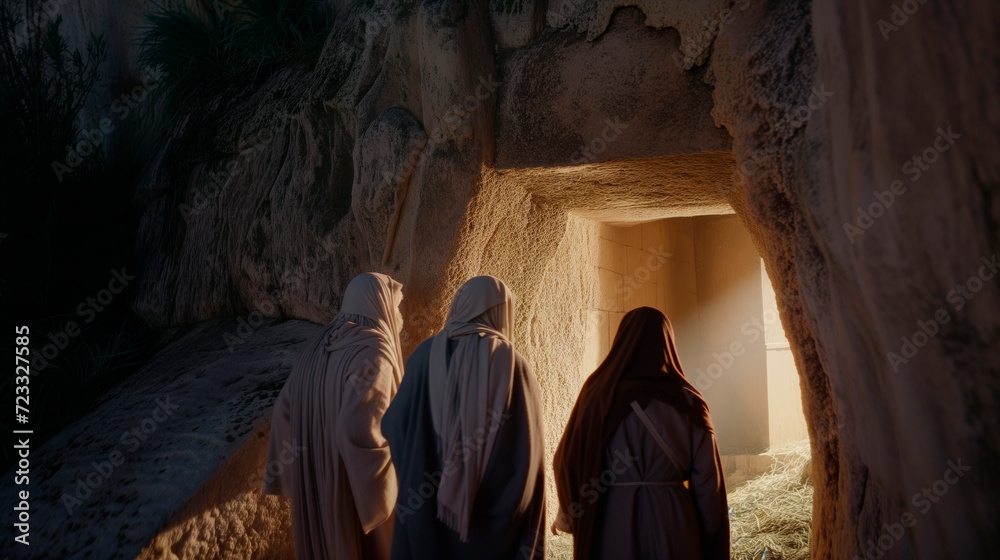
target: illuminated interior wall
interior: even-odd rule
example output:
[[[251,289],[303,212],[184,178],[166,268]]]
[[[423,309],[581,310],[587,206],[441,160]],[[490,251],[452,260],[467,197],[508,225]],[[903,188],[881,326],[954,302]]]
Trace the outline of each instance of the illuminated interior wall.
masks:
[[[763,305],[762,322],[764,326],[767,367],[769,441],[771,446],[777,446],[785,443],[807,439],[808,434],[803,411],[800,384],[800,380],[788,340],[778,314],[775,293],[761,262],[761,280]]]
[[[590,373],[606,355],[622,317],[627,311],[643,305],[659,308],[670,317],[676,332],[679,352],[689,378],[709,401],[721,451],[725,454],[753,454],[772,446],[807,438],[796,369],[777,312],[773,290],[750,238],[735,215],[674,218],[636,225],[599,224],[599,257],[595,262],[599,284],[596,307],[588,309],[588,336],[581,368],[582,377]]]
[[[642,306],[654,307],[663,311],[671,318],[677,332],[677,340],[682,359],[695,351],[697,339],[697,298],[695,280],[693,218],[676,218],[631,226],[616,226],[604,224],[599,226],[599,256],[598,263],[599,295],[596,309],[590,309],[587,352],[580,368],[588,375],[607,354],[622,318],[627,311]]]
[[[688,366],[688,376],[708,401],[716,431],[720,451],[725,454],[746,454],[759,453],[768,447],[768,406],[766,353],[763,333],[756,330],[755,324],[761,320],[763,310],[761,286],[760,260],[748,235],[736,216],[705,216],[695,218],[695,262],[698,303],[700,351],[693,362],[695,367]]]

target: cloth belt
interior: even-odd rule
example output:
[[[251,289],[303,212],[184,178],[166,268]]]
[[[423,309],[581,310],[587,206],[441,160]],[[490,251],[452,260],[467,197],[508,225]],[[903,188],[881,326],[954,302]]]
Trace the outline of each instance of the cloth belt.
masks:
[[[639,405],[637,401],[632,401],[631,405],[636,414],[640,419],[656,442],[681,476],[685,475],[684,469],[679,462],[670,448],[656,429],[651,420]],[[631,486],[654,485],[682,485],[688,488],[690,487],[687,480],[683,481],[655,482],[620,483],[611,485],[626,485]]]
[[[661,486],[684,485],[684,481],[670,481],[666,482],[662,481],[639,481],[635,482],[622,482],[610,484],[610,486]]]

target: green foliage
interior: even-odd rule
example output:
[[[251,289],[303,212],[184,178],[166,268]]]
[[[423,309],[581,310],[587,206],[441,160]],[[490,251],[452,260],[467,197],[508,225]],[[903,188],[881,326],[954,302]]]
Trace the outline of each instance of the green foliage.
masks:
[[[105,325],[98,325],[105,330],[96,334],[88,330],[88,337],[81,340],[78,347],[66,353],[65,359],[52,365],[53,375],[60,375],[65,383],[78,386],[83,390],[91,390],[119,377],[121,373],[134,371],[147,361],[143,351],[148,344],[149,332],[145,326],[136,327],[127,319],[121,321],[120,325],[116,325],[117,318],[110,318]]]
[[[91,35],[86,47],[86,56],[77,49],[71,50],[60,32],[62,16],[50,18],[42,10],[40,0],[25,0],[22,7],[9,2],[0,3],[0,122],[4,123],[1,133],[6,147],[0,167],[8,178],[24,181],[36,175],[55,158],[65,144],[73,141],[78,132],[75,122],[100,75],[98,70],[107,53],[107,43],[103,36]]]
[[[4,1],[0,3],[0,123],[0,139],[4,148],[0,153],[0,176],[4,177],[5,185],[0,191],[0,220],[5,238],[2,245],[5,261],[11,265],[1,269],[4,296],[0,301],[4,316],[11,317],[6,311],[23,312],[23,317],[45,316],[43,307],[51,295],[63,292],[74,276],[62,273],[63,258],[81,253],[79,247],[69,246],[85,232],[93,232],[97,221],[94,216],[86,216],[87,227],[76,230],[82,207],[69,201],[102,199],[119,185],[107,179],[104,154],[91,145],[94,153],[66,175],[68,182],[60,184],[52,166],[67,160],[67,146],[75,146],[86,128],[80,121],[86,103],[100,78],[99,68],[108,53],[104,37],[91,34],[83,50],[71,49],[62,33],[64,20],[53,11],[53,4],[38,0]],[[114,192],[113,199],[125,205],[128,199]],[[87,262],[100,261],[89,254]],[[61,228],[74,234],[65,235]]]
[[[207,0],[200,0],[198,7],[194,9],[183,3],[175,4],[155,3],[152,11],[146,14],[147,27],[141,45],[138,61],[146,67],[163,71],[167,74],[166,88],[174,99],[181,100],[189,98],[202,87],[223,76],[237,61],[234,37],[236,30],[231,11],[214,11]]]
[[[32,358],[50,341],[49,333],[60,333],[70,319],[82,328],[43,371],[31,373],[31,427],[35,444],[41,444],[54,433],[92,410],[103,394],[141,366],[154,350],[155,334],[128,308],[126,296],[117,298],[92,322],[84,322],[73,310],[107,280],[108,271],[128,264],[131,271],[134,234],[139,217],[132,203],[132,192],[141,166],[128,150],[135,147],[123,134],[131,127],[141,127],[141,119],[115,120],[113,143],[104,136],[71,172],[59,178],[52,165],[67,161],[67,146],[76,146],[93,132],[95,123],[84,124],[85,106],[101,78],[99,71],[109,49],[103,36],[91,35],[82,49],[70,49],[57,3],[40,0],[0,0],[0,142],[0,176],[5,178],[0,194],[0,255],[5,263],[0,269],[0,316],[5,328],[30,325]],[[0,399],[13,403],[14,393],[13,375],[0,379]],[[7,449],[0,454],[0,470],[7,468],[15,458]],[[90,118],[115,116],[104,107]],[[0,427],[9,431],[13,418],[0,419]],[[9,352],[12,340],[0,341],[0,351]],[[131,136],[149,133],[145,128]]]
[[[140,49],[139,62],[149,68],[162,68],[170,77],[166,87],[175,107],[202,92],[238,74],[252,71],[255,78],[262,66],[276,64],[308,51],[326,37],[332,23],[315,0],[175,0],[167,3],[157,3],[146,16],[147,24]]]
[[[240,40],[248,54],[258,57],[277,59],[287,50],[304,50],[321,32],[324,39],[329,27],[325,19],[318,11],[316,0],[243,0],[236,5],[237,13],[241,15],[245,24]]]
[[[143,324],[141,320],[125,311],[121,305],[103,313],[92,323],[82,325],[80,334],[71,338],[65,348],[40,372],[32,368],[31,387],[31,426],[37,441],[42,442],[93,410],[107,392],[142,367],[159,348],[157,333]],[[31,352],[34,357],[50,340],[44,333],[62,333],[66,320],[80,320],[76,315],[65,315],[45,318],[31,325]],[[13,376],[0,380],[0,394],[13,396]],[[0,468],[8,468],[17,457],[5,449],[0,457]],[[0,428],[7,430],[19,428],[9,419],[0,419]]]

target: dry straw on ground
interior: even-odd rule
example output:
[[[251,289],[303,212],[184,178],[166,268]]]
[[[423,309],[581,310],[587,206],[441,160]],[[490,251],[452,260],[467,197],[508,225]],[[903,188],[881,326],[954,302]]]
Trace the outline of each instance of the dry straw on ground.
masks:
[[[767,454],[775,457],[776,463],[769,472],[730,492],[728,497],[731,510],[732,560],[803,560],[808,558],[811,529],[813,489],[810,476],[811,460],[808,440],[772,449]]]
[[[731,491],[727,496],[731,510],[731,560],[804,560],[808,558],[811,529],[813,491],[810,473],[811,464],[809,442],[802,441],[769,450],[767,454],[775,458],[776,463],[768,472]],[[551,560],[569,560],[573,559],[572,538],[568,535],[553,537],[549,535],[547,556]]]
[[[548,560],[573,560],[573,540],[571,535],[561,535],[557,537],[553,537],[550,532],[547,544],[547,556]]]

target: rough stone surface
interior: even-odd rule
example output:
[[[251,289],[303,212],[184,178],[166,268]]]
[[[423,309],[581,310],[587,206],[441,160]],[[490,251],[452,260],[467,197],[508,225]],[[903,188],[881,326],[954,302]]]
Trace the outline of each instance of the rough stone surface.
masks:
[[[270,417],[263,419],[260,425],[213,475],[172,516],[135,558],[139,560],[197,560],[207,558],[230,558],[244,560],[287,560],[295,557],[291,520],[290,501],[285,497],[261,494],[266,469],[276,472],[285,466],[280,463],[266,464],[270,427]]]
[[[998,6],[982,4],[953,11],[932,3],[921,4],[900,29],[883,36],[877,20],[892,21],[892,6],[820,2],[810,8],[789,2],[754,7],[718,37],[711,62],[716,78],[716,117],[734,135],[734,151],[744,178],[731,200],[758,244],[779,295],[783,321],[797,358],[813,449],[814,515],[812,557],[837,559],[865,555],[877,541],[888,558],[982,558],[997,549],[997,485],[998,424],[996,415],[998,356],[1000,291],[994,279],[972,281],[969,299],[956,294],[996,255],[1000,214],[996,131],[1000,122],[995,90],[997,46],[986,22],[998,20]],[[963,136],[952,145],[938,140],[941,126]],[[911,514],[917,525],[900,533],[892,526]],[[936,160],[917,176],[914,156]],[[949,151],[923,156],[935,142]],[[906,191],[888,198],[895,179]],[[873,216],[871,223],[859,218],[859,208]],[[893,364],[892,353],[913,359]]]
[[[357,149],[356,157],[358,167],[352,192],[352,211],[357,220],[357,226],[369,246],[369,263],[385,264],[399,235],[398,223],[414,170],[429,140],[421,125],[406,110],[399,107],[390,107],[381,113],[369,126],[362,136]],[[400,240],[399,254],[408,255],[406,239]]]
[[[543,0],[490,0],[492,26],[496,43],[499,48],[515,48],[522,47],[531,43],[543,29],[545,22],[544,10],[547,3]]]
[[[234,473],[236,457],[247,454],[247,466],[238,472],[255,471],[259,481],[267,450],[255,428],[268,413],[288,374],[298,348],[321,328],[303,321],[261,322],[256,327],[244,326],[234,319],[204,323],[189,329],[117,389],[113,390],[95,410],[32,451],[31,555],[38,558],[92,559],[133,558],[175,513],[224,463]],[[221,518],[211,512],[240,506],[243,513],[234,522],[247,525],[247,530],[204,525],[174,552],[206,539],[219,550],[244,546],[241,540],[252,539],[278,547],[282,541],[281,520],[260,522],[289,512],[273,499],[245,494],[255,481],[242,474],[237,481],[216,474],[211,499],[194,502],[208,509],[205,518]],[[6,495],[14,495],[12,470],[7,472],[0,483]],[[15,557],[17,544],[7,538],[3,549]],[[249,528],[268,530],[255,536]],[[67,497],[79,497],[79,504]]]
[[[184,121],[138,193],[146,208],[139,226],[141,292],[134,305],[152,323],[163,326],[192,323],[216,317],[260,313],[270,317],[291,316],[325,323],[339,305],[340,294],[364,254],[350,208],[350,187],[354,167],[350,156],[354,142],[335,115],[305,115],[291,106],[257,95],[242,104],[232,102],[220,124],[222,139],[218,144],[204,138],[204,123],[193,117]],[[250,103],[262,103],[261,112],[246,108]],[[175,155],[178,144],[194,145]],[[183,187],[176,188],[178,176],[183,177]],[[291,72],[278,77],[290,80]]]
[[[580,217],[609,222],[637,222],[673,217],[733,213],[725,193],[732,189],[737,178],[733,172],[734,160],[729,152],[699,152],[701,153],[654,158],[632,159],[586,165],[498,170],[499,174],[509,183],[518,185],[547,203],[564,209]]]
[[[643,26],[644,13],[633,7],[618,10],[600,39],[592,42],[577,32],[546,29],[532,44],[511,52],[503,58],[503,86],[497,118],[496,168],[519,168],[559,165],[582,165],[630,158],[663,156],[705,151],[731,151],[731,138],[712,121],[712,87],[705,83],[705,67],[685,72],[671,56],[679,53],[677,32],[672,29],[654,29]]]
[[[390,273],[404,283],[405,350],[441,326],[450,296],[468,276],[495,273],[518,294],[516,343],[535,369],[542,387],[548,449],[553,450],[582,379],[580,364],[597,279],[586,272],[597,251],[596,219],[622,221],[726,211],[726,202],[739,215],[764,259],[799,370],[813,453],[814,515],[812,556],[839,560],[861,555],[907,512],[918,524],[894,539],[885,558],[985,557],[999,547],[996,534],[1000,430],[996,417],[1000,291],[996,279],[968,284],[997,251],[1000,105],[996,100],[998,4],[985,2],[957,7],[927,2],[884,38],[877,21],[893,18],[891,5],[817,1],[813,3],[704,0],[683,3],[570,0],[547,3],[435,1],[345,4],[315,68],[289,67],[252,92],[235,92],[177,118],[165,148],[137,192],[144,216],[137,249],[144,260],[136,309],[152,322],[171,327],[224,316],[329,319],[349,278],[365,269]],[[280,518],[278,504],[254,506],[243,486],[170,475],[173,501],[135,516],[146,527],[160,526],[198,487],[203,489],[146,550],[224,550],[245,533],[195,528],[190,519],[203,510],[212,527]],[[949,316],[897,372],[888,358],[941,309]],[[898,177],[908,189],[853,237],[843,224],[859,224],[857,207],[870,208]],[[924,153],[949,126],[961,136],[914,180],[903,164]],[[178,209],[205,194],[208,175],[237,163],[201,210],[186,217]],[[603,138],[605,120],[619,112],[635,116],[615,143]],[[940,480],[946,492],[926,509],[914,497]],[[599,136],[607,144],[592,161],[572,154]],[[973,467],[953,484],[944,472],[958,462]],[[972,299],[950,294],[958,283],[976,288]],[[280,531],[261,538],[278,549],[288,543]],[[406,180],[381,181],[403,161]],[[235,454],[236,445],[218,449],[213,466]],[[233,472],[253,469],[250,459],[231,459]],[[84,549],[97,556],[109,542],[97,539]],[[220,399],[243,394],[219,384]],[[81,437],[73,427],[59,441]],[[541,6],[547,27],[535,24]]]
[[[704,62],[714,39],[721,28],[731,17],[726,11],[730,0],[699,0],[671,3],[654,0],[644,0],[625,3],[620,0],[553,0],[547,12],[547,25],[557,28],[568,27],[579,32],[586,33],[587,41],[593,41],[606,31],[615,11],[625,6],[637,6],[646,16],[645,22],[647,26],[659,29],[671,27],[680,32],[682,58],[677,59],[685,69]],[[742,0],[736,6],[745,6],[750,1]],[[656,53],[662,56],[668,53]]]

